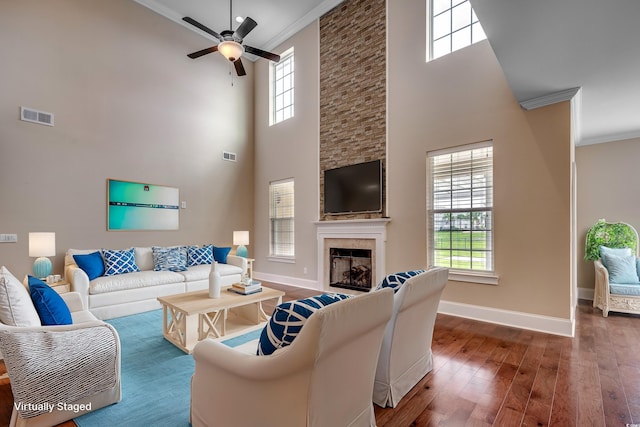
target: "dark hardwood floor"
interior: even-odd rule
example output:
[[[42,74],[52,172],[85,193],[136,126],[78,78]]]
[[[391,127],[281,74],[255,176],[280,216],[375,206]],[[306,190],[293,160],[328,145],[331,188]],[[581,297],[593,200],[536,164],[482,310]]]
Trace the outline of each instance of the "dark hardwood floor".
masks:
[[[612,313],[604,319],[600,311],[592,308],[589,301],[580,301],[577,312],[576,337],[572,339],[438,314],[432,347],[434,354],[434,369],[402,399],[397,408],[374,408],[378,427],[412,426],[612,426],[640,423],[640,316]],[[0,425],[8,425],[13,401],[9,381],[0,378]],[[318,294],[317,292],[288,286],[269,284],[286,292],[285,301]],[[60,426],[74,427],[73,421]],[[114,420],[116,426],[127,420]],[[268,314],[274,307],[265,305]],[[0,374],[5,370],[1,363]]]

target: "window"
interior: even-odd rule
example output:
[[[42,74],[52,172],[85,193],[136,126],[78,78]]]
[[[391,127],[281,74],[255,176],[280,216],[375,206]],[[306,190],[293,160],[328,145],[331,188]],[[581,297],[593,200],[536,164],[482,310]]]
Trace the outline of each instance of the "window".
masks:
[[[430,32],[430,58],[434,59],[442,56],[487,38],[479,21],[472,8],[469,0],[429,0]]]
[[[473,270],[479,272],[493,272],[493,155],[491,142],[484,142],[450,150],[444,150],[428,153],[429,167],[428,199],[429,203],[428,218],[429,264],[447,267],[458,270]]]
[[[270,80],[271,106],[271,125],[281,122],[294,116],[294,62],[293,47],[282,54],[280,62],[276,64],[271,64]]]
[[[294,179],[288,179],[286,180],[276,181],[269,183],[269,207],[270,229],[270,256],[279,257],[293,257],[295,254],[294,231]]]

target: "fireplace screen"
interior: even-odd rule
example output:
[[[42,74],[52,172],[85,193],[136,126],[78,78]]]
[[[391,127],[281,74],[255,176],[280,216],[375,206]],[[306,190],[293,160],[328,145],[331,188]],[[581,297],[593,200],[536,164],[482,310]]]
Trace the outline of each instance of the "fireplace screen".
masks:
[[[368,291],[371,289],[372,275],[372,251],[364,249],[354,249],[330,248],[330,286],[356,290]]]

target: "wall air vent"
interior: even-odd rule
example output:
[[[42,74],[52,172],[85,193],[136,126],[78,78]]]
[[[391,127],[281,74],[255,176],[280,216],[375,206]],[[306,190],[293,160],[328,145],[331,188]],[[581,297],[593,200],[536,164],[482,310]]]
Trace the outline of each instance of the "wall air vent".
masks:
[[[29,108],[25,107],[21,107],[21,120],[24,121],[50,126],[54,126],[54,114]]]
[[[226,152],[228,151],[223,151],[223,160],[235,162],[237,157],[236,153]]]

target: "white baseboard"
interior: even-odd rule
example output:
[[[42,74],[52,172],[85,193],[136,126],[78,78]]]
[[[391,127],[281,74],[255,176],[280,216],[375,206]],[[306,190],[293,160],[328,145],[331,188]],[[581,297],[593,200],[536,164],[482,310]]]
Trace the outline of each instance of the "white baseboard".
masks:
[[[441,300],[438,309],[440,313],[518,328],[571,337],[575,334],[575,318],[567,319],[532,314],[453,302]],[[260,272],[255,271],[254,275],[255,279],[286,285],[321,291],[324,291],[316,280],[311,280]]]
[[[567,319],[533,314],[499,309],[487,307],[466,304],[441,300],[439,305],[438,312],[445,314],[513,327],[558,335],[564,336],[573,337],[575,329],[575,321],[571,319]]]
[[[577,290],[578,295],[578,299],[590,300],[593,301],[594,297],[594,289],[590,288],[582,288],[578,287]]]
[[[253,275],[254,279],[261,280],[286,285],[299,287],[309,289],[322,291],[317,280],[302,279],[297,277],[283,276],[269,273],[265,273],[256,271]]]

